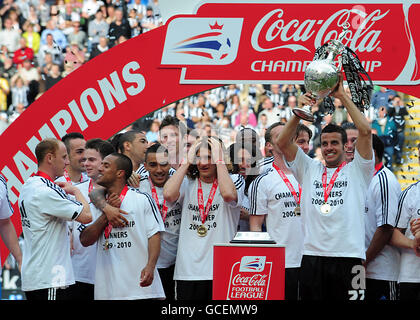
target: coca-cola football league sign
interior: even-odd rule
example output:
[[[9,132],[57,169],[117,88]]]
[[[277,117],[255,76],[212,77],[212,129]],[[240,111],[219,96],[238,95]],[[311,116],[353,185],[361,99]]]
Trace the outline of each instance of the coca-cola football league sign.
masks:
[[[214,263],[213,274],[213,300],[284,300],[285,270],[285,248],[279,245],[275,244],[215,244],[213,252],[213,259]]]
[[[11,217],[18,235],[22,232],[21,223],[17,202],[23,182],[37,170],[34,148],[41,139],[48,137],[61,138],[64,134],[75,131],[81,132],[87,138],[108,138],[134,121],[164,106],[193,94],[230,83],[303,83],[305,69],[312,60],[316,48],[328,41],[337,37],[344,23],[349,22],[350,29],[342,43],[354,51],[375,84],[385,86],[415,96],[420,96],[420,72],[418,66],[420,29],[414,26],[420,14],[420,1],[366,1],[359,3],[347,1],[214,1],[201,1],[192,14],[180,14],[173,16],[162,26],[135,37],[114,47],[82,65],[43,94],[2,133],[0,143],[3,148],[0,171],[6,178],[9,189],[9,198],[16,213]],[[2,264],[7,256],[7,250],[2,242],[1,249]]]
[[[272,262],[266,262],[266,256],[255,256],[243,255],[240,260],[232,265],[230,279],[229,278],[226,300],[267,300],[272,269]]]

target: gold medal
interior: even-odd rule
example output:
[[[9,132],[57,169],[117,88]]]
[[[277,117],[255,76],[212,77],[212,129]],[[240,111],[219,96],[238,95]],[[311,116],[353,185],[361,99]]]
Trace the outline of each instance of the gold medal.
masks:
[[[331,206],[327,203],[325,203],[321,205],[320,209],[322,214],[329,214],[331,210]]]
[[[104,250],[108,250],[109,248],[109,242],[107,238],[105,241],[104,248]]]
[[[204,225],[200,225],[197,229],[197,232],[200,237],[205,237],[207,234],[207,229]]]
[[[298,205],[294,210],[295,214],[298,216],[300,216],[301,210],[300,211],[300,206]]]
[[[218,187],[218,180],[214,179],[207,202],[205,209],[204,207],[203,192],[200,179],[198,179],[197,201],[198,201],[200,215],[202,223],[197,229],[197,232],[200,237],[205,237],[207,234],[207,229],[204,225],[205,220],[206,222],[206,217],[207,217],[210,210],[211,205],[214,199],[215,194]]]

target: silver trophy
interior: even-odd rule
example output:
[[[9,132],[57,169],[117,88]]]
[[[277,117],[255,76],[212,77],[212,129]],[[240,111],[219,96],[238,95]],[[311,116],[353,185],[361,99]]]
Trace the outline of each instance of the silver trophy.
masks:
[[[346,34],[349,27],[348,22],[343,26],[343,30],[337,40],[330,40],[327,47],[328,55],[326,59],[316,60],[312,61],[308,66],[305,71],[304,83],[306,91],[310,93],[312,98],[316,100],[322,100],[334,90],[338,83],[341,70],[341,57],[338,58],[339,66],[335,66],[336,57],[343,51],[345,47],[342,42],[343,39]],[[314,122],[314,116],[311,111],[311,107],[307,105],[300,108],[295,108],[292,110],[295,115],[300,118],[307,121]]]

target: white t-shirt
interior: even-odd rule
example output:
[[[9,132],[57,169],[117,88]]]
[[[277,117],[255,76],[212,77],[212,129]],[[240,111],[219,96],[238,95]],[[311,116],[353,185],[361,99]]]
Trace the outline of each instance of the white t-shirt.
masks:
[[[250,215],[266,215],[266,222],[267,230],[271,237],[280,245],[285,247],[285,268],[300,267],[302,258],[304,233],[301,216],[294,211],[297,205],[295,200],[291,192],[277,171],[272,167],[271,169],[257,177],[251,184],[249,189],[250,203]],[[299,197],[299,186],[294,176],[290,174],[286,174],[296,193]]]
[[[157,268],[167,268],[175,264],[178,245],[179,231],[181,223],[182,197],[181,197],[174,203],[165,202],[168,209],[166,217],[163,223],[165,227],[165,231],[161,233],[161,248],[159,258],[157,264]],[[147,193],[153,198],[149,179],[144,179],[140,184],[140,191]],[[159,202],[159,206],[162,207],[164,201],[163,192],[163,188],[155,187]],[[186,182],[186,179],[184,179],[183,186]]]
[[[90,246],[86,247],[83,246],[80,241],[80,233],[89,225],[95,221],[93,221],[89,224],[85,224],[75,221],[70,222],[71,226],[72,234],[73,251],[71,256],[72,260],[75,278],[76,281],[85,283],[94,284],[95,279],[96,261],[96,243]],[[92,182],[90,178],[89,180],[74,185],[81,191],[81,192],[90,204],[90,209],[93,217],[99,215],[99,211],[90,201],[88,196],[90,187]],[[97,211],[97,214],[92,212]]]
[[[398,199],[401,192],[401,188],[399,183],[394,174],[386,167],[382,167],[372,179],[366,197],[366,204],[365,227],[366,232],[365,239],[366,251],[369,246],[377,228],[384,225],[390,225],[394,227],[397,213],[396,209],[398,205]],[[398,279],[400,254],[397,248],[386,244],[379,254],[368,264],[366,272],[366,278],[380,280],[397,281]]]
[[[193,180],[188,179],[184,190],[180,190],[180,196],[184,196],[178,249],[174,275],[175,280],[213,280],[213,245],[217,243],[227,243],[232,240],[236,232],[240,215],[240,210],[243,197],[245,183],[243,177],[237,174],[231,175],[237,191],[237,202],[227,203],[223,200],[218,186],[208,215],[204,224],[207,230],[207,235],[203,237],[199,236],[197,232],[197,228],[202,225],[199,209],[197,196],[198,186],[198,178]],[[204,206],[206,206],[212,184],[202,182]]]
[[[13,209],[9,200],[8,193],[7,183],[3,175],[0,174],[0,219],[7,219],[11,217],[13,213]]]
[[[259,173],[262,174],[270,170],[271,170],[273,162],[274,162],[274,157],[272,156],[263,158],[260,162],[259,160]]]
[[[410,230],[410,224],[411,220],[420,218],[420,182],[416,182],[408,187],[402,192],[399,200],[398,207],[396,227],[399,228],[406,229],[405,236],[410,239],[414,239],[414,237]],[[398,282],[411,283],[420,283],[420,257],[416,256],[412,249],[401,249],[400,271],[399,274]]]
[[[71,182],[73,186],[74,185],[75,185],[82,182],[88,181],[90,178],[88,177],[86,172],[82,172],[80,181],[78,182],[74,182],[65,177],[64,175],[59,177],[55,179],[55,182]]]
[[[76,219],[83,209],[83,205],[69,197],[64,190],[48,179],[38,176],[34,176],[27,179],[22,188],[19,198],[19,206],[21,214],[22,226],[24,237],[24,252],[22,266],[22,291],[29,291],[57,287],[62,287],[74,284],[74,276],[70,253],[70,240],[67,221]]]
[[[139,168],[136,171],[137,174],[141,176],[141,178],[149,177],[148,176],[148,172],[145,168],[144,164],[140,164]]]
[[[238,225],[238,231],[250,231],[250,227],[249,222],[248,220],[240,219]],[[247,211],[249,214],[250,205],[248,196],[244,194],[244,196],[241,205],[241,209],[243,209]]]
[[[7,183],[3,175],[0,174],[0,219],[6,219],[10,218],[13,214],[13,208],[9,200],[8,193]],[[0,277],[1,275],[1,267],[0,269]]]
[[[159,275],[156,267],[154,273],[154,279],[152,284],[147,287],[140,287],[140,278],[142,269],[146,266],[148,257],[148,239],[157,233],[165,230],[158,209],[151,196],[129,187],[127,192],[121,204],[120,209],[128,213],[124,216],[128,221],[128,226],[120,228],[112,228],[108,239],[109,243],[107,251],[105,248],[106,239],[103,232],[97,242],[97,261],[96,266],[95,289],[94,295],[96,300],[148,299],[157,298],[165,298],[165,296]]]
[[[305,233],[304,248],[304,255],[339,257],[349,257],[365,259],[365,248],[364,241],[365,229],[364,224],[365,196],[374,172],[374,159],[364,160],[356,150],[354,160],[341,169],[338,175],[328,199],[331,209],[328,214],[321,213],[320,207],[324,202],[324,192],[322,184],[322,176],[324,169],[322,163],[306,155],[301,149],[299,147],[294,161],[287,163],[302,188],[301,211]],[[327,168],[327,184],[329,183],[336,168]]]

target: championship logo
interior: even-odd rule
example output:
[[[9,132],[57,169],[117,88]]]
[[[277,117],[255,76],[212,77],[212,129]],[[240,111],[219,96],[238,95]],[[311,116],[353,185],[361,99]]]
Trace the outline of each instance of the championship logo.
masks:
[[[227,300],[267,300],[272,268],[272,262],[267,262],[265,256],[242,256],[241,261],[233,264],[231,271],[227,296]]]
[[[169,22],[162,58],[162,65],[224,65],[232,63],[236,59],[242,27],[242,18],[177,18]]]

